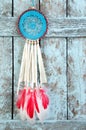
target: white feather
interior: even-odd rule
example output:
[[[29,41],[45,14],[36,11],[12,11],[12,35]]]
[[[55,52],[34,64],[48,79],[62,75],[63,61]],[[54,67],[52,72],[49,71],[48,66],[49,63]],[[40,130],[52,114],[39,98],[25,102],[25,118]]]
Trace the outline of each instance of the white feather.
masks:
[[[27,113],[27,111],[26,114],[26,118],[29,122],[30,124],[34,124],[35,122],[35,109],[34,111],[34,117],[31,119]],[[25,106],[24,107],[25,111],[27,110],[27,106],[28,100],[30,96],[30,95],[27,94],[29,89],[27,89],[25,101]]]
[[[26,118],[26,113],[24,109],[23,111],[21,107],[20,110],[20,118],[23,120],[27,119]]]
[[[36,111],[38,117],[41,122],[43,123],[44,120],[47,119],[49,111],[49,105],[47,109],[44,109],[42,105],[42,101],[41,101],[40,97],[37,97],[37,100],[40,113],[39,113]]]
[[[30,124],[34,124],[35,123],[35,113],[33,118],[30,118],[26,113],[26,118],[29,122]]]

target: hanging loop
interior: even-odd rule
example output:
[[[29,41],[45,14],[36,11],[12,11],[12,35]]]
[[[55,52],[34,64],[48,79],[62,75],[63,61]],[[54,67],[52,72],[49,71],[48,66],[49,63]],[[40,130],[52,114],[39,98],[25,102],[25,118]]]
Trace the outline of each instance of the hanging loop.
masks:
[[[32,4],[32,7],[36,6],[35,5],[35,1],[33,0],[31,0]]]

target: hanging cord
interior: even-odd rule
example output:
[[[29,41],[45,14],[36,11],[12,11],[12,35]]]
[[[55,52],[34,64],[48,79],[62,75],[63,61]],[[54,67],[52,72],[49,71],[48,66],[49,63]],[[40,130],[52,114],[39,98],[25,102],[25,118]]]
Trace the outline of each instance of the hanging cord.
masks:
[[[32,4],[32,8],[33,6],[34,8],[35,4],[34,0],[31,0]]]

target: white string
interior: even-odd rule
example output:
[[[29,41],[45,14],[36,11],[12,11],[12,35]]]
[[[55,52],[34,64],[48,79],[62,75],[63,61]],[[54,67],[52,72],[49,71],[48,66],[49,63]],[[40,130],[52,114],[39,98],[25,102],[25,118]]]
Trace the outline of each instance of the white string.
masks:
[[[19,92],[20,82],[24,81],[24,77],[25,65],[25,55],[27,40],[24,46],[22,58],[20,71],[19,77],[17,90],[17,95]]]
[[[38,51],[38,61],[40,74],[40,83],[42,84],[43,83],[47,83],[47,80],[45,71],[42,57],[41,50],[39,46],[39,40],[37,45]]]
[[[34,72],[36,86],[37,86],[37,41],[35,41],[34,46],[34,55],[35,61],[34,59],[35,63],[34,61],[35,65],[34,63],[35,70],[35,74]]]
[[[33,60],[32,58],[33,62],[33,86],[35,82],[35,41],[33,41],[33,58],[32,56]]]
[[[26,47],[25,58],[25,71],[24,76],[25,86],[27,86],[27,62],[28,58],[27,60],[28,56],[28,43],[26,43]]]
[[[32,88],[33,88],[34,76],[34,68],[33,55],[33,40],[32,42],[31,46],[32,50],[32,53],[31,51],[32,57]]]
[[[21,67],[20,72],[18,85],[17,92],[18,94],[19,90],[20,82],[25,81],[25,85],[27,86],[29,82],[30,83],[31,81],[32,85],[32,89],[33,87],[33,85],[35,82],[37,87],[37,56],[38,58],[38,63],[40,74],[40,81],[41,85],[43,83],[47,83],[47,80],[45,71],[43,62],[42,57],[41,50],[39,46],[39,40],[35,41],[26,41],[23,52]]]
[[[28,52],[27,56],[28,54],[27,63],[27,84],[31,83],[30,82],[30,47],[31,45],[29,40],[28,43],[28,50],[27,54]]]

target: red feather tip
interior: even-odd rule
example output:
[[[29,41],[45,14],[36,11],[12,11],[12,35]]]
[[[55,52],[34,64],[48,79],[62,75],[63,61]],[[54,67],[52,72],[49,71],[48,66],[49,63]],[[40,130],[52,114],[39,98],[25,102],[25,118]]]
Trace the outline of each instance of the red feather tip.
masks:
[[[31,89],[31,91],[29,91],[29,97],[27,103],[27,113],[30,118],[33,118],[34,116],[34,93]]]
[[[35,88],[34,93],[34,101],[36,109],[38,113],[40,112],[39,109],[37,99],[37,90]]]
[[[20,109],[22,108],[23,111],[25,108],[25,112],[26,111],[28,116],[32,119],[34,117],[35,111],[36,110],[39,114],[40,112],[39,105],[37,99],[38,98],[40,98],[42,103],[43,108],[46,109],[47,109],[47,108],[49,104],[49,98],[47,94],[46,94],[44,89],[40,88],[41,89],[35,89],[33,90],[29,88],[27,91],[25,87],[24,89],[19,92],[18,98],[16,104],[17,108]]]
[[[22,107],[23,110],[24,108],[25,101],[26,89],[22,89],[24,90],[20,90],[16,104],[17,108],[20,109]]]
[[[40,91],[42,102],[43,108],[46,109],[47,109],[47,108],[49,104],[49,97],[46,95],[45,90],[44,91],[41,87]]]

